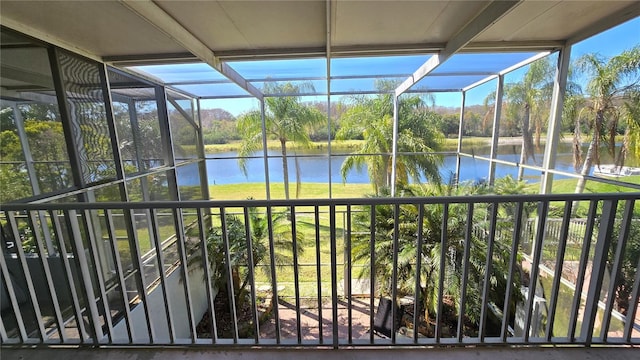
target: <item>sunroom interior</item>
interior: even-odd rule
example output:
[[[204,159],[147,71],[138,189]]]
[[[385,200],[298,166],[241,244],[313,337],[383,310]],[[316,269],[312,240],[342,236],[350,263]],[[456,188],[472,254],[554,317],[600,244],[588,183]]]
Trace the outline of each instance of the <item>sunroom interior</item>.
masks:
[[[0,331],[3,346],[31,344],[64,345],[269,345],[323,346],[513,344],[636,344],[640,338],[638,312],[640,276],[624,262],[634,250],[624,245],[636,230],[640,185],[635,176],[603,177],[579,174],[573,165],[562,114],[573,45],[618,25],[638,24],[640,5],[634,1],[596,2],[550,1],[464,1],[312,1],[236,1],[2,2],[0,38],[2,142],[0,198],[2,205],[2,311]],[[441,245],[449,244],[452,268],[440,266],[433,322],[421,318],[421,294],[430,282],[421,275],[406,279],[395,269],[388,272],[391,285],[386,291],[374,266],[377,216],[390,209],[388,263],[398,265],[405,209],[416,208],[416,240],[420,245],[429,207],[439,206],[441,229],[452,229],[456,216],[462,221],[460,239],[441,231]],[[427,156],[439,158],[438,176],[447,186],[491,186],[504,177],[526,181],[528,196],[476,197],[450,191],[451,196],[407,199],[397,160]],[[506,112],[505,88],[522,80],[533,64],[545,62],[553,73],[533,156],[523,154],[522,130]],[[476,331],[466,332],[464,306],[476,301],[448,297],[443,289],[451,271],[472,271],[473,239],[486,243],[485,268],[498,267],[500,254],[506,257],[504,302],[492,302],[493,278],[479,275]],[[343,114],[360,99],[383,99],[392,111],[387,126],[391,146],[382,152],[355,151],[360,137],[345,140],[335,136]],[[430,153],[401,151],[398,147],[401,102],[416,98],[427,108],[450,118],[449,130],[442,129],[441,142],[450,144]],[[323,120],[307,130],[312,146],[288,142],[286,157],[266,127],[272,99],[288,99],[321,112]],[[388,197],[381,199],[366,166],[342,170],[348,157],[383,158],[390,163]],[[238,121],[251,112],[261,115],[261,135],[248,154],[231,145],[244,141]],[[404,313],[390,314],[388,321],[406,323],[401,332],[394,324],[386,339],[374,330],[383,294],[391,308],[411,308]],[[248,250],[259,247],[249,220],[256,208],[266,221],[266,250],[260,265]],[[244,263],[233,269],[233,224],[243,227]],[[283,217],[293,250],[283,263],[275,245]],[[216,296],[225,285],[230,311],[228,320],[216,320]],[[630,279],[624,303],[614,299],[614,280],[626,270]],[[238,281],[246,283],[249,329],[242,329]],[[515,291],[517,271],[525,271],[533,289]],[[366,240],[371,247],[368,264],[353,251]],[[298,255],[298,231],[307,232],[307,256]],[[272,299],[271,318],[261,323],[263,298]],[[571,195],[577,178],[588,180],[583,194]],[[415,187],[429,183],[425,174],[419,174],[407,182]],[[443,326],[446,309],[453,311],[454,325]],[[211,252],[219,252],[222,275],[217,273]],[[603,194],[594,183],[606,185],[614,194]],[[420,275],[421,267],[413,260],[408,268]],[[472,226],[476,220],[485,222],[484,230]],[[417,245],[417,260],[427,251]],[[461,288],[474,287],[465,280],[459,280]],[[640,160],[630,159],[629,166],[640,166]],[[403,280],[415,288],[400,289]],[[213,278],[226,278],[221,288]]]

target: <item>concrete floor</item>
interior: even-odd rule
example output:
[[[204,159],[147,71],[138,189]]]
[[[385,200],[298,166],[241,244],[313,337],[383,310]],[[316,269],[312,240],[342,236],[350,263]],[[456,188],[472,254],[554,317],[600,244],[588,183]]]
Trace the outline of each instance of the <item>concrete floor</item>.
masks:
[[[355,360],[365,359],[370,360],[400,358],[404,360],[456,360],[467,359],[490,360],[509,360],[513,359],[528,360],[558,360],[565,359],[588,360],[613,360],[640,359],[640,348],[529,348],[525,347],[513,348],[469,347],[471,348],[436,348],[408,349],[400,348],[320,350],[316,349],[294,349],[288,350],[266,349],[219,350],[198,348],[134,349],[93,349],[61,348],[51,349],[41,348],[12,350],[14,349],[0,349],[0,359],[5,360],[67,360],[71,359],[126,360],[172,360],[176,359],[195,360],[271,359],[286,360],[330,360],[334,359]]]

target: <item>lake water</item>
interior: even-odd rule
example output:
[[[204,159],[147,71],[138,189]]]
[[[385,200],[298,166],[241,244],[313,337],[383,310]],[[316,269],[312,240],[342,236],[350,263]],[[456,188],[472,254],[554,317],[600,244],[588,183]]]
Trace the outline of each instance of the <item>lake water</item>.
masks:
[[[247,159],[246,165],[247,171],[246,177],[241,171],[236,158],[237,152],[207,153],[208,158],[216,158],[207,160],[207,173],[210,184],[224,184],[265,182],[264,161],[262,157],[258,158]],[[299,168],[302,182],[323,183],[329,183],[329,168],[331,168],[331,181],[335,183],[343,183],[340,169],[347,155],[326,157],[326,150],[309,149],[302,151],[297,151]],[[460,178],[463,182],[467,180],[476,181],[484,179],[488,173],[488,162],[466,157],[462,157],[461,162]],[[283,182],[282,161],[279,150],[269,150],[268,155],[273,157],[268,159],[270,182]],[[571,145],[564,143],[559,146],[556,161],[556,169],[567,172],[574,172],[572,161]],[[178,177],[180,185],[198,185],[198,171],[196,166],[178,167]],[[520,161],[520,146],[506,145],[499,147],[497,158],[504,161],[516,162]],[[448,155],[443,157],[443,164],[440,169],[440,174],[444,180],[450,179],[456,171],[456,155]],[[346,178],[346,183],[370,183],[366,167],[359,170],[354,168],[349,171]],[[503,177],[510,174],[517,178],[517,169],[510,166],[498,164],[496,168],[496,177]],[[296,182],[296,166],[294,157],[288,156],[289,182]],[[489,147],[476,147],[472,150],[464,148],[465,152],[489,158]],[[540,181],[540,172],[525,170],[525,179],[530,182]],[[535,156],[535,164],[541,165],[543,156],[541,152]],[[611,159],[601,158],[602,164],[607,163]],[[257,152],[254,156],[261,156],[263,152]],[[288,155],[295,155],[292,151]]]

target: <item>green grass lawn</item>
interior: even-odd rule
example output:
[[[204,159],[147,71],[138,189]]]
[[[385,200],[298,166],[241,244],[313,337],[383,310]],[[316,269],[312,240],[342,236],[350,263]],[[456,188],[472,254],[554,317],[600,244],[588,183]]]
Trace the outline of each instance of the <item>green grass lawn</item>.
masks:
[[[260,199],[266,199],[266,185],[263,183],[244,183],[238,184],[210,185],[209,190],[211,200],[245,200],[249,198]],[[333,183],[331,194],[332,198],[359,198],[365,195],[373,193],[373,187],[369,184],[353,184]],[[328,183],[302,183],[300,193],[300,198],[329,198],[329,187]],[[284,199],[284,183],[271,183],[270,190],[272,199]],[[296,190],[296,183],[290,183],[290,194],[291,198],[295,198]]]

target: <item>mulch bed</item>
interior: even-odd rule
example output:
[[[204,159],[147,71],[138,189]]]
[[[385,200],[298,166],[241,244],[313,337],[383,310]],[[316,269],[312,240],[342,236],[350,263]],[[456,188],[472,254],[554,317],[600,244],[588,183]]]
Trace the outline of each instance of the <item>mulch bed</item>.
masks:
[[[226,291],[219,291],[214,301],[215,316],[217,335],[218,338],[234,338],[234,323],[230,308],[229,298]],[[238,333],[239,338],[250,338],[254,336],[254,320],[251,300],[248,298],[238,304],[236,300],[236,308]],[[258,298],[258,310],[259,322],[262,323],[268,319],[271,313],[271,294],[261,294]],[[211,338],[211,311],[208,309],[196,327],[197,334],[199,338]]]

